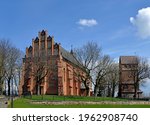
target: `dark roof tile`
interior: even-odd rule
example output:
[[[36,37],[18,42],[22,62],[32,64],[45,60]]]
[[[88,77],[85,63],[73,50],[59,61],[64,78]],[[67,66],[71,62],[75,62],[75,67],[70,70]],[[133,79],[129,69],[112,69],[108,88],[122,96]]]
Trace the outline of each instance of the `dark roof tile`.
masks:
[[[120,63],[123,64],[137,64],[138,63],[138,59],[137,56],[120,56]]]
[[[82,67],[78,60],[74,57],[76,56],[72,54],[60,46],[60,52],[63,58],[64,58],[70,62],[80,67],[81,68]]]

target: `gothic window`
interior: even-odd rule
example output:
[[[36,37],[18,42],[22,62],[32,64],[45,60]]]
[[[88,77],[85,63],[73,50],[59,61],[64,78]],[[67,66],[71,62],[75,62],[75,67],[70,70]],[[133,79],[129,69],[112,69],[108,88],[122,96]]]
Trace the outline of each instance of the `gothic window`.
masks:
[[[133,75],[133,73],[131,72],[130,73],[129,71],[128,76],[130,79]]]
[[[132,66],[132,65],[128,65],[128,66],[131,70]]]
[[[49,56],[50,54],[51,56],[51,41],[48,41],[47,44],[48,52],[47,50]]]
[[[31,57],[32,57],[32,51],[29,51],[28,56]]]
[[[38,51],[39,46],[37,41],[34,46],[35,47],[35,51]]]
[[[42,35],[41,38],[42,41],[46,40],[45,39],[45,35]]]
[[[34,54],[35,57],[38,57],[39,56],[39,52],[37,50]]]
[[[37,40],[34,44],[34,55],[36,58],[39,54],[39,50],[38,52],[39,48],[39,42]]]
[[[49,85],[49,87],[54,87],[54,83],[52,82],[50,82]]]
[[[124,85],[123,88],[124,89],[128,89],[128,85]]]
[[[49,40],[47,44],[48,44],[48,49],[51,49],[51,42]]]
[[[42,59],[45,59],[46,54],[45,56],[45,50],[43,50],[42,49],[41,54]]]
[[[47,53],[49,54],[47,55],[51,55],[51,49],[48,49]]]
[[[129,67],[125,64],[124,67],[127,68]]]
[[[64,81],[65,83],[65,67],[63,70]]]
[[[58,48],[54,48],[54,55],[58,55]]]
[[[41,43],[41,49],[44,49],[45,47],[45,42],[43,40]]]

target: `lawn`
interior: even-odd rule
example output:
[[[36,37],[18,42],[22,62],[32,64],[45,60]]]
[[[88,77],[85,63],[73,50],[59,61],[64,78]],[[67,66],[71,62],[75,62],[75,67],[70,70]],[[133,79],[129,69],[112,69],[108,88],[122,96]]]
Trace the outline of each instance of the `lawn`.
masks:
[[[34,96],[28,96],[24,97],[24,98],[32,100],[45,101],[127,101],[127,99],[114,98],[108,97],[92,97],[78,96],[64,96],[50,95],[38,95],[40,96],[36,95],[32,95]]]
[[[88,97],[70,96],[55,96],[46,95],[42,96],[34,96],[30,97],[30,96],[24,98],[24,97],[19,98],[15,100],[14,101],[14,108],[150,108],[150,105],[148,104],[136,104],[130,105],[132,104],[60,104],[58,105],[57,103],[55,104],[34,104],[30,102],[43,102],[47,101],[52,102],[60,102],[73,101],[78,102],[76,101],[87,102],[99,102],[103,101],[112,102],[119,102],[121,101],[126,102],[131,100],[115,98],[110,98],[104,97],[106,98],[98,97]],[[10,108],[10,105],[9,106]]]

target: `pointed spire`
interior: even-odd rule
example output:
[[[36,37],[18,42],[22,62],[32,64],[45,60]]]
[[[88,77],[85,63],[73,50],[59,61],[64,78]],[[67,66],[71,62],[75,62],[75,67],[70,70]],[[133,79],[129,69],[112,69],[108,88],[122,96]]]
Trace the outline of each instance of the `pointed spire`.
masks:
[[[49,40],[53,39],[52,38],[50,35],[46,38]]]
[[[30,51],[32,51],[32,46],[31,46],[27,49]]]
[[[42,36],[46,34],[44,30],[42,30],[41,34]]]
[[[39,38],[37,36],[35,39],[35,42],[38,42],[39,40]]]

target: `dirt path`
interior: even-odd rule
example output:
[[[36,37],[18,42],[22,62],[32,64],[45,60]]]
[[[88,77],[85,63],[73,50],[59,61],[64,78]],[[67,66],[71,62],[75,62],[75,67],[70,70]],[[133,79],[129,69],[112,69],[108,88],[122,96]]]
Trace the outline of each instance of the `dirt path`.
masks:
[[[45,104],[56,105],[60,105],[75,104],[83,105],[88,104],[125,104],[129,105],[140,104],[145,104],[150,105],[150,101],[115,101],[117,102],[111,101],[102,101],[98,102],[92,101],[94,102],[90,101],[41,101],[43,102],[39,101],[31,101],[32,104]]]
[[[7,108],[8,104],[8,99],[6,97],[2,96],[0,98],[0,108]]]

